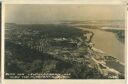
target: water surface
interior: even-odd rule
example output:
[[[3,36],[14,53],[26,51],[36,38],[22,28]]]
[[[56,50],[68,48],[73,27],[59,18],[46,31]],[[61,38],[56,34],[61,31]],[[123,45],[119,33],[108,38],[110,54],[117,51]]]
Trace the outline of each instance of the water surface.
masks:
[[[124,50],[124,44],[119,41],[116,36],[113,32],[103,31],[105,30],[94,29],[82,28],[80,29],[87,30],[94,32],[94,36],[92,40],[92,42],[96,45],[94,47],[103,51],[110,55],[115,57],[119,59],[120,61],[124,63],[124,53],[125,55]]]

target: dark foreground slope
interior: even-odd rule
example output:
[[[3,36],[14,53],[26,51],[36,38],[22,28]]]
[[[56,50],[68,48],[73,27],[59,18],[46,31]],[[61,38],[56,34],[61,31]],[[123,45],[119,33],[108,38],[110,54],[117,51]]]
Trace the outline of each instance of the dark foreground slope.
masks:
[[[55,25],[51,24],[43,25],[22,25],[10,24],[6,24],[6,30],[5,51],[5,78],[14,79],[20,79],[18,78],[25,79],[59,79],[57,78],[64,79],[113,79],[124,78],[124,66],[115,58],[104,53],[99,52],[95,50],[94,51],[93,45],[91,41],[91,39],[93,36],[93,32],[87,31],[83,31],[74,27],[65,25]],[[37,74],[33,76],[29,75],[32,74]],[[14,73],[10,75],[9,74],[9,73]],[[18,77],[13,77],[16,76]]]

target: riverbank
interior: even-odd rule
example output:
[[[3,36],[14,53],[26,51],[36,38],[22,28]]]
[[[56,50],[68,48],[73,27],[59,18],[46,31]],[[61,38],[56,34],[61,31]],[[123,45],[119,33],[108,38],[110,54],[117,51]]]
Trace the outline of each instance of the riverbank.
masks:
[[[111,56],[118,58],[122,63],[124,63],[124,59],[125,55],[124,57],[124,51],[125,47],[123,43],[119,41],[115,34],[113,32],[109,32],[104,30],[98,29],[92,29],[80,27],[78,28],[81,29],[84,31],[89,30],[87,31],[92,31],[94,34],[94,38],[93,36],[92,42],[96,45],[94,47],[101,50],[105,52]]]

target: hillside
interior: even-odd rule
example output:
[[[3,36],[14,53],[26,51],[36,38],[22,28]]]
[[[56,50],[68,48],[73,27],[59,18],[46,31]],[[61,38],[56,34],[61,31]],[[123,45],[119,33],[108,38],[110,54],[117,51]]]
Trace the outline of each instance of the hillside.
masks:
[[[95,47],[92,41],[91,40],[93,37],[94,33],[89,31],[83,31],[72,26],[63,25],[59,24],[41,24],[26,25],[12,24],[6,24],[5,46],[5,72],[8,73],[15,73],[15,76],[19,76],[16,78],[9,75],[5,75],[5,78],[10,79],[20,79],[18,78],[26,79],[78,79],[120,79],[124,78],[124,65],[120,63],[118,59],[108,55],[104,52],[98,51],[100,50],[93,48]],[[45,76],[35,77],[39,75],[37,75],[33,77],[27,75],[32,73],[35,74],[33,73],[45,74]],[[25,76],[29,76],[27,78],[18,75],[16,75],[20,73],[24,73]],[[50,75],[48,74],[54,74],[52,75],[48,76]]]

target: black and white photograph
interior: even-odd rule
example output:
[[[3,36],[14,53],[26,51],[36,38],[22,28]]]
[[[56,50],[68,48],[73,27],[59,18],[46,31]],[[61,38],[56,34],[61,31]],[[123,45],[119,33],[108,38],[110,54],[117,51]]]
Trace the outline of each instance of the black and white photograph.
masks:
[[[125,79],[125,7],[119,4],[117,5],[111,5],[113,4],[106,5],[100,4],[102,5],[96,4],[5,4],[5,13],[4,17],[5,21],[4,28],[5,35],[4,40],[4,45],[5,49],[4,54],[4,79]]]

